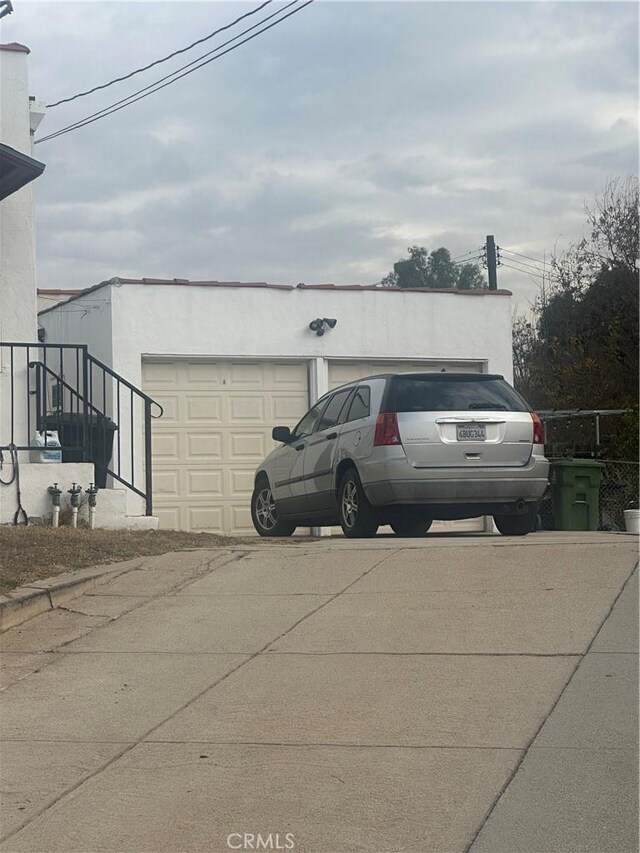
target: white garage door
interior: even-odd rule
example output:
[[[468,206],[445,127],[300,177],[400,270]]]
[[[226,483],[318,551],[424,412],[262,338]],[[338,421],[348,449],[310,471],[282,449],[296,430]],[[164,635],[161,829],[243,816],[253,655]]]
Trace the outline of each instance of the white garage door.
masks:
[[[329,384],[331,389],[355,379],[382,373],[388,373],[420,371],[439,371],[443,369],[452,372],[467,372],[478,373],[482,372],[482,362],[428,361],[424,360],[411,362],[403,361],[329,361]]]
[[[273,425],[293,425],[308,409],[307,363],[224,361],[213,362],[176,360],[160,362],[145,361],[143,365],[143,389],[164,407],[164,417],[153,421],[153,479],[154,515],[159,516],[161,528],[202,531],[232,535],[254,534],[250,516],[250,500],[256,466],[274,446],[270,435]]]
[[[388,373],[418,371],[439,371],[443,369],[452,372],[469,372],[478,373],[482,372],[483,366],[481,362],[427,361],[405,362],[361,361],[335,361],[329,363],[329,384],[331,389],[354,379],[381,373]],[[483,517],[459,521],[438,521],[433,524],[431,530],[435,532],[455,531],[462,532],[480,532],[484,530],[485,524]],[[391,532],[391,528],[381,528],[381,532]]]

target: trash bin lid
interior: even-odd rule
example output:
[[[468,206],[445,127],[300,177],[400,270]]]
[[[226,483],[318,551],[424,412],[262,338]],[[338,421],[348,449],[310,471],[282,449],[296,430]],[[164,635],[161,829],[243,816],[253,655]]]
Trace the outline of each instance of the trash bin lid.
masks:
[[[579,468],[602,468],[606,467],[604,463],[593,459],[579,459],[567,458],[565,459],[554,459],[550,460],[552,466],[556,467]]]

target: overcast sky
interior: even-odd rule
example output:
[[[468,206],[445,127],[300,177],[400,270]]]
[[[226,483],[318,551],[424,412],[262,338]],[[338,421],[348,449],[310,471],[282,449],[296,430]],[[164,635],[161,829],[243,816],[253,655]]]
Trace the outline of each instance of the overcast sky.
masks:
[[[379,282],[410,244],[449,248],[454,256],[479,248],[491,233],[500,247],[538,259],[582,236],[585,204],[601,192],[608,177],[638,170],[638,7],[635,2],[317,2],[219,60],[118,113],[34,148],[47,169],[36,185],[38,286],[48,288],[89,286],[114,276],[350,284]],[[30,46],[30,93],[47,104],[122,75],[191,43],[258,5],[223,2],[14,2],[14,12],[0,23],[0,39]],[[183,55],[104,91],[49,110],[37,134],[45,135],[117,101],[202,54],[276,9],[274,2],[257,16]],[[537,294],[537,279],[502,266],[498,286],[511,288],[521,309]]]

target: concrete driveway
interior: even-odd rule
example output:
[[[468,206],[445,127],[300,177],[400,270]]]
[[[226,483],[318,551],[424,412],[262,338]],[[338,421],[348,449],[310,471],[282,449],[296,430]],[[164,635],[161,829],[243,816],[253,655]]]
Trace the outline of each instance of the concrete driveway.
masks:
[[[539,533],[522,539],[485,535],[435,535],[422,540],[335,540],[178,553],[131,562],[129,572],[2,635],[2,851],[170,851],[289,850],[339,853],[389,851],[526,851],[637,851],[638,742],[637,711],[637,540],[627,535]]]

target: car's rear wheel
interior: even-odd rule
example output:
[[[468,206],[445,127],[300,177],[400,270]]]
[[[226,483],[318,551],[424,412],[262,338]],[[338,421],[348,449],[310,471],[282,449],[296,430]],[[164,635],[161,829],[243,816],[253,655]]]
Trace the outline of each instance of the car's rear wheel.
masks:
[[[530,504],[524,513],[519,515],[494,515],[494,521],[499,531],[502,535],[518,536],[523,536],[535,530],[538,507],[537,503]]]
[[[266,537],[273,537],[280,536],[284,537],[292,535],[296,528],[296,525],[279,518],[271,488],[267,480],[263,478],[256,483],[251,501],[251,513],[254,526],[259,535]]]
[[[412,513],[408,513],[401,517],[393,519],[389,524],[397,536],[409,538],[416,538],[425,536],[432,524],[432,519],[427,518]]]
[[[376,513],[367,499],[355,469],[350,469],[345,473],[340,482],[338,490],[339,519],[344,535],[350,538],[366,538],[374,536],[379,525]]]

